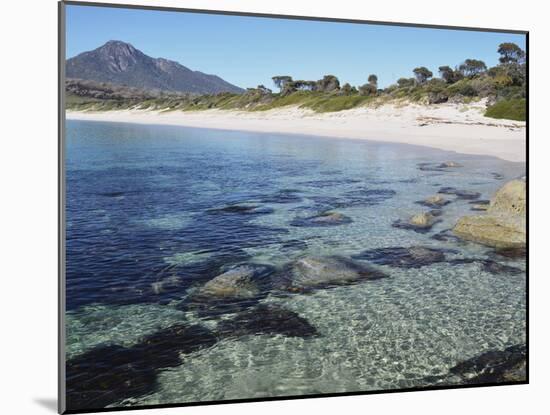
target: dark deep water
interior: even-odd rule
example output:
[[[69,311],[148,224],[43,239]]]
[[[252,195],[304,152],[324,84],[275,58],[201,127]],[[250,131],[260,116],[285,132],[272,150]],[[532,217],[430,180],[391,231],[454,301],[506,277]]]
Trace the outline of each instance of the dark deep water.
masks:
[[[414,146],[348,140],[100,122],[68,121],[66,150],[67,348],[70,358],[89,352],[124,362],[124,356],[146,356],[143,339],[179,323],[195,327],[184,338],[204,340],[205,347],[186,348],[184,360],[161,367],[151,360],[136,369],[136,389],[90,401],[86,405],[133,405],[399,388],[430,384],[445,375],[455,363],[488,350],[498,349],[525,342],[525,259],[499,261],[510,268],[486,268],[482,262],[456,261],[471,258],[494,260],[491,250],[474,244],[436,240],[431,237],[452,226],[459,216],[472,213],[470,201],[458,198],[442,209],[441,221],[425,234],[391,226],[393,222],[427,209],[415,203],[448,186],[480,193],[479,199],[488,199],[505,181],[523,174],[525,166],[488,157],[469,156]],[[237,264],[260,264],[275,274],[294,260],[309,255],[320,256],[337,255],[363,263],[372,262],[374,249],[420,245],[446,249],[447,261],[396,267],[379,258],[374,263],[388,278],[291,296],[278,294],[270,287],[252,303],[244,301],[235,308],[210,310],[186,308],[186,299],[201,285]],[[292,311],[294,317],[281,320],[304,336],[280,332],[280,326],[267,324],[274,309],[259,308],[265,328],[236,336],[221,335],[220,327],[244,327],[237,314],[260,304]],[[310,218],[324,211],[338,211],[348,219],[339,226],[325,226]],[[436,163],[451,160],[459,162],[465,167],[443,171],[419,168],[419,163]],[[107,345],[124,348],[105,351],[99,348]],[[222,322],[235,317],[238,324]]]

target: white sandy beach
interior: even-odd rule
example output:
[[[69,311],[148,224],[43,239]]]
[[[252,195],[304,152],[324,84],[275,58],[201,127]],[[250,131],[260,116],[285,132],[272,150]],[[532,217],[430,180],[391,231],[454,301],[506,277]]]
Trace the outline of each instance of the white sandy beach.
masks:
[[[217,110],[195,111],[170,111],[164,112],[137,110],[98,112],[83,112],[67,111],[67,119],[72,119],[171,125],[230,130],[299,134],[413,144],[453,151],[460,153],[489,155],[511,161],[526,162],[526,131],[525,122],[495,119],[484,117],[485,103],[481,101],[474,104],[443,104],[428,106],[412,104],[406,105],[387,104],[376,108],[365,107],[331,113],[318,114],[310,110],[291,107],[266,111],[229,111]]]

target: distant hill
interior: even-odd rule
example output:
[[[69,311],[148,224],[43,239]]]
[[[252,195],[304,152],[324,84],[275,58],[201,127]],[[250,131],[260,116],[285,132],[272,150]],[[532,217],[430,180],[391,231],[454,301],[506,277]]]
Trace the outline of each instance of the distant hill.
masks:
[[[222,92],[242,93],[243,89],[227,82],[215,75],[206,74],[199,71],[194,71],[176,62],[162,58],[153,58],[146,55],[128,43],[112,40],[97,49],[82,53],[66,61],[66,77],[128,86],[143,89],[202,94],[214,94]]]

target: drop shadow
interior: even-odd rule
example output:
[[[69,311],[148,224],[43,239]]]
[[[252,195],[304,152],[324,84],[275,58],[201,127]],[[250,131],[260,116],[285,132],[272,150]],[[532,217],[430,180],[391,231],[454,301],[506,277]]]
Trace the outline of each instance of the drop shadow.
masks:
[[[52,412],[57,413],[57,408],[58,410],[57,403],[57,399],[51,398],[36,398],[35,397],[34,402],[43,407],[51,411]]]

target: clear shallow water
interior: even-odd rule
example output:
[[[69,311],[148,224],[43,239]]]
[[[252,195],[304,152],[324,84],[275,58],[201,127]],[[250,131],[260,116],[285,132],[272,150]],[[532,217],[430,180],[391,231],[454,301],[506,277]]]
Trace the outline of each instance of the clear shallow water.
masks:
[[[468,200],[457,200],[443,208],[442,221],[425,234],[392,227],[392,223],[428,209],[413,203],[436,193],[444,185],[478,192],[487,200],[507,180],[523,174],[526,166],[487,157],[468,156],[420,147],[360,141],[97,122],[69,121],[67,139],[67,347],[69,359],[108,342],[130,347],[147,335],[179,323],[199,324],[215,331],[220,321],[232,316],[204,316],[177,306],[186,296],[226,266],[243,262],[269,264],[278,267],[306,255],[340,255],[349,257],[369,249],[420,245],[456,249],[451,258],[488,258],[491,250],[477,245],[436,241],[430,236],[453,226],[459,215],[472,214]],[[281,335],[250,335],[218,341],[215,346],[182,356],[182,365],[159,371],[157,386],[147,394],[113,403],[131,405],[402,388],[432,384],[458,362],[487,351],[525,342],[525,274],[489,273],[478,262],[451,266],[445,262],[419,268],[379,267],[389,278],[293,296],[268,295],[259,302],[278,305],[297,313],[317,329],[319,336],[311,338],[292,338]],[[327,227],[291,227],[292,221],[326,209],[335,210],[351,218],[353,223]],[[215,214],[210,210],[233,204],[260,206],[267,214]],[[418,170],[418,163],[454,160],[465,166],[443,172]],[[388,197],[365,202],[361,190],[384,191]],[[525,260],[500,261],[525,270]],[[295,197],[285,201],[279,192],[290,189]]]

